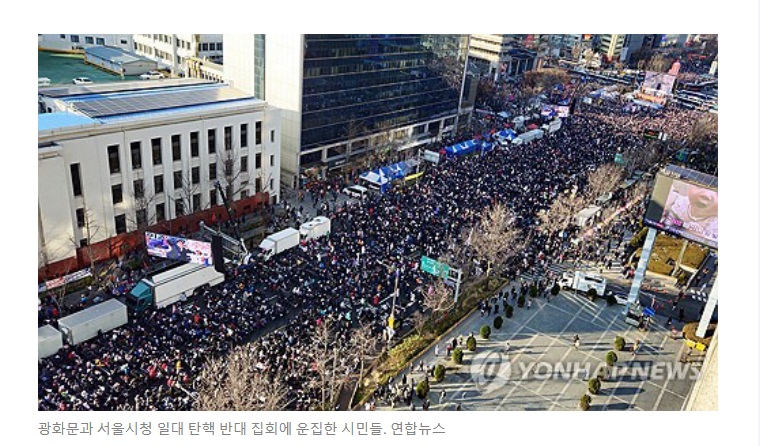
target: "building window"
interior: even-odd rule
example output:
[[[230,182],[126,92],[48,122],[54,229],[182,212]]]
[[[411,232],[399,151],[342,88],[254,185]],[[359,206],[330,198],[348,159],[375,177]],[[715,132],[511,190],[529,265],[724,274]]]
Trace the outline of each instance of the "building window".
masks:
[[[275,142],[275,130],[271,130],[270,133],[270,142],[273,143]]]
[[[248,124],[241,124],[240,131],[240,141],[241,147],[243,147],[244,148],[248,146]]]
[[[208,51],[208,43],[202,43],[201,46],[201,51]]]
[[[184,215],[184,204],[183,202],[180,198],[179,200],[175,200],[175,213],[177,217]]]
[[[172,135],[171,138],[172,151],[173,161],[180,161],[181,159],[181,146],[180,135]]]
[[[86,36],[85,39],[85,43],[88,44],[93,44],[94,42],[94,41],[93,37],[89,36]]]
[[[255,156],[255,169],[261,169],[261,165],[262,161],[261,153],[256,153]]]
[[[241,191],[240,194],[241,199],[244,199],[248,197],[248,191],[244,189],[244,190]]]
[[[164,189],[163,175],[158,175],[154,176],[154,188],[155,194],[161,193],[165,190]]]
[[[224,128],[224,140],[225,150],[231,150],[232,148],[232,126],[228,126]]]
[[[65,39],[66,35],[64,34],[60,34],[60,38],[63,39]]]
[[[161,204],[157,204],[155,209],[156,211],[156,218],[157,222],[161,222],[165,220],[166,219],[165,204],[163,203],[159,203]]]
[[[112,185],[112,196],[113,204],[115,205],[121,203],[122,203],[123,199],[122,187],[120,183],[116,185]]]
[[[141,142],[138,141],[130,143],[130,147],[131,165],[133,170],[140,169],[142,167],[141,154]]]
[[[209,166],[209,181],[213,181],[217,179],[217,167],[216,163],[211,163]]]
[[[210,206],[212,207],[217,206],[217,195],[215,190],[211,190],[210,193]]]
[[[87,239],[88,238],[84,238],[80,240],[80,247],[82,247],[83,248],[88,246]]]
[[[273,155],[270,155],[270,168],[273,168],[275,165],[275,155],[271,154]]]
[[[198,157],[199,155],[199,132],[191,132],[190,134],[191,156],[194,157]]]
[[[71,164],[70,167],[72,185],[72,189],[74,196],[82,196],[81,175],[80,170],[80,166],[77,162],[77,164]]]
[[[242,156],[241,159],[241,164],[240,171],[243,172],[247,172],[248,170],[248,157],[246,156]]]
[[[72,43],[78,43],[80,42],[79,37],[78,35],[71,35],[70,38]]]
[[[105,43],[104,38],[96,38],[96,44],[99,45],[105,45]]]
[[[192,198],[192,204],[193,212],[198,212],[201,208],[201,194],[194,194]]]
[[[151,140],[152,153],[152,157],[153,165],[162,165],[162,157],[161,138],[155,138]]]
[[[211,154],[216,153],[216,133],[215,129],[210,129],[209,128],[207,137],[208,141],[208,153]]]
[[[85,225],[85,213],[83,208],[79,208],[77,209],[76,210],[76,214],[77,226],[82,229]]]
[[[256,178],[254,184],[254,193],[256,193],[262,190],[261,183],[261,178]]]
[[[119,147],[118,145],[112,145],[107,147],[108,156],[110,173],[115,174],[120,173]]]
[[[233,174],[233,166],[234,160],[232,159],[228,159],[224,161],[224,171],[226,176],[231,177]]]
[[[182,172],[180,171],[176,171],[173,173],[174,189],[176,190],[182,188]]]
[[[262,142],[262,122],[258,121],[257,121],[255,125],[255,144],[259,146]]]
[[[200,183],[200,168],[198,167],[193,167],[191,173],[192,184],[196,184]]]
[[[127,233],[126,218],[124,214],[120,214],[120,215],[115,216],[115,221],[116,233],[118,234]]]
[[[272,179],[274,178],[270,179],[270,190],[273,191],[274,191],[274,179]]]
[[[134,196],[137,199],[142,199],[144,196],[144,186],[143,181],[142,179],[138,179],[133,182]]]

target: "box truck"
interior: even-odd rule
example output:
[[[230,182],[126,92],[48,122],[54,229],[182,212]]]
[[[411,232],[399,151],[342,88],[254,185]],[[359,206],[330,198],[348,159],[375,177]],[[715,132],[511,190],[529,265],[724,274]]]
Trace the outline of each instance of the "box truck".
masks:
[[[602,275],[591,273],[580,271],[573,272],[564,272],[559,283],[563,289],[571,289],[586,293],[592,288],[596,290],[597,296],[601,297],[605,295],[606,287],[606,280]]]
[[[50,325],[46,325],[38,328],[38,360],[56,354],[63,346],[61,333],[56,329]]]
[[[288,228],[268,236],[259,245],[260,254],[265,260],[269,260],[274,255],[281,253],[298,245],[300,241],[300,236],[299,231],[293,228]]]
[[[120,326],[125,325],[128,321],[127,306],[115,299],[111,299],[60,319],[58,322],[59,329],[65,341],[71,345],[75,345],[95,337],[100,333],[104,333]]]
[[[144,278],[130,291],[125,300],[130,309],[135,312],[140,312],[152,306],[156,308],[163,308],[192,295],[196,289],[207,286],[214,286],[224,281],[224,274],[219,272],[212,266],[208,266],[192,263],[186,263],[158,272],[151,274]]]
[[[329,234],[331,229],[331,221],[329,218],[322,216],[318,216],[312,220],[301,225],[300,230],[301,239],[305,241],[316,239]]]

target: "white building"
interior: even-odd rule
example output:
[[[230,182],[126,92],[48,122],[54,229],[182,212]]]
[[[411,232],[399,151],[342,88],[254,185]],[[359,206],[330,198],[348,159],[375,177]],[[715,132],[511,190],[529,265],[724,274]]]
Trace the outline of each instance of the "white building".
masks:
[[[290,187],[299,187],[310,178],[326,176],[329,172],[365,168],[364,160],[373,149],[392,141],[396,154],[405,157],[416,147],[454,130],[458,111],[465,113],[464,107],[459,107],[466,56],[466,36],[452,35],[353,35],[250,34],[224,36],[224,80],[234,87],[263,98],[271,105],[281,110],[282,130],[282,172],[284,184]],[[438,57],[445,53],[448,61],[457,62],[447,66],[449,76],[442,76],[440,71],[444,64],[429,62],[444,60]],[[422,52],[431,55],[427,60],[419,56]]]
[[[38,49],[47,51],[62,52],[82,52],[87,48],[94,46],[106,46],[117,47],[126,50],[131,51],[133,46],[132,34],[38,34]]]
[[[487,70],[487,75],[496,81],[503,76],[515,76],[534,69],[538,68],[537,54],[524,48],[527,35],[497,34],[472,34],[470,38],[469,57],[472,63],[481,68],[481,72]]]
[[[618,60],[620,57],[624,46],[626,34],[599,34],[598,52],[609,60]]]
[[[259,192],[269,193],[271,203],[279,199],[280,167],[280,113],[262,101],[225,84],[186,79],[160,80],[42,89],[39,94],[47,113],[38,114],[38,226],[41,267],[76,256],[78,248],[183,215],[223,204],[214,185],[218,181],[230,201],[249,199]]]
[[[176,74],[185,74],[185,62],[189,58],[207,59],[216,63],[222,62],[223,48],[223,34],[133,34],[134,46],[133,50],[138,54],[149,58],[158,62],[160,68],[166,69]]]

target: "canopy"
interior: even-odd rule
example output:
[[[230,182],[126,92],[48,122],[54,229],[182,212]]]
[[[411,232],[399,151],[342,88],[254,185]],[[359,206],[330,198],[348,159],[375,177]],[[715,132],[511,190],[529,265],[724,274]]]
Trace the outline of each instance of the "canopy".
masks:
[[[531,130],[533,130],[537,129],[538,126],[535,124],[531,124],[527,127]]]
[[[516,136],[516,132],[515,132],[511,129],[504,129],[496,134],[495,137],[505,139],[510,141],[514,139]]]
[[[446,147],[444,150],[448,156],[458,156],[465,155],[474,151],[480,144],[480,142],[474,140],[470,140],[452,146]]]

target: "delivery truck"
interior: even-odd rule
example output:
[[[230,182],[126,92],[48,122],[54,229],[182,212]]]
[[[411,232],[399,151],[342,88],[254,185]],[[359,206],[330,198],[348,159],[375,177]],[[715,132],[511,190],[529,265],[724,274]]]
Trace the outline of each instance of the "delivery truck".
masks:
[[[562,288],[575,290],[586,294],[590,289],[595,289],[597,296],[601,297],[605,295],[606,287],[606,280],[602,275],[581,271],[577,271],[573,272],[564,272],[559,283]]]
[[[130,292],[126,297],[125,302],[133,312],[140,312],[152,306],[156,308],[163,308],[193,295],[196,289],[209,286],[214,286],[224,281],[224,274],[219,272],[212,266],[207,266],[194,263],[186,263],[173,266],[168,269],[153,273],[142,279]]]
[[[50,325],[46,325],[38,328],[38,360],[54,355],[62,348],[62,336],[60,332]]]
[[[273,256],[288,250],[296,246],[300,243],[300,235],[299,231],[293,228],[288,228],[268,236],[259,244],[259,255],[266,260],[268,260]]]
[[[106,301],[60,319],[58,322],[59,329],[65,342],[71,345],[75,345],[95,337],[99,334],[109,331],[128,323],[127,306],[115,299],[110,299]]]
[[[312,220],[301,225],[300,230],[301,240],[306,241],[319,238],[330,234],[331,226],[331,221],[329,218],[322,216],[318,216]]]

